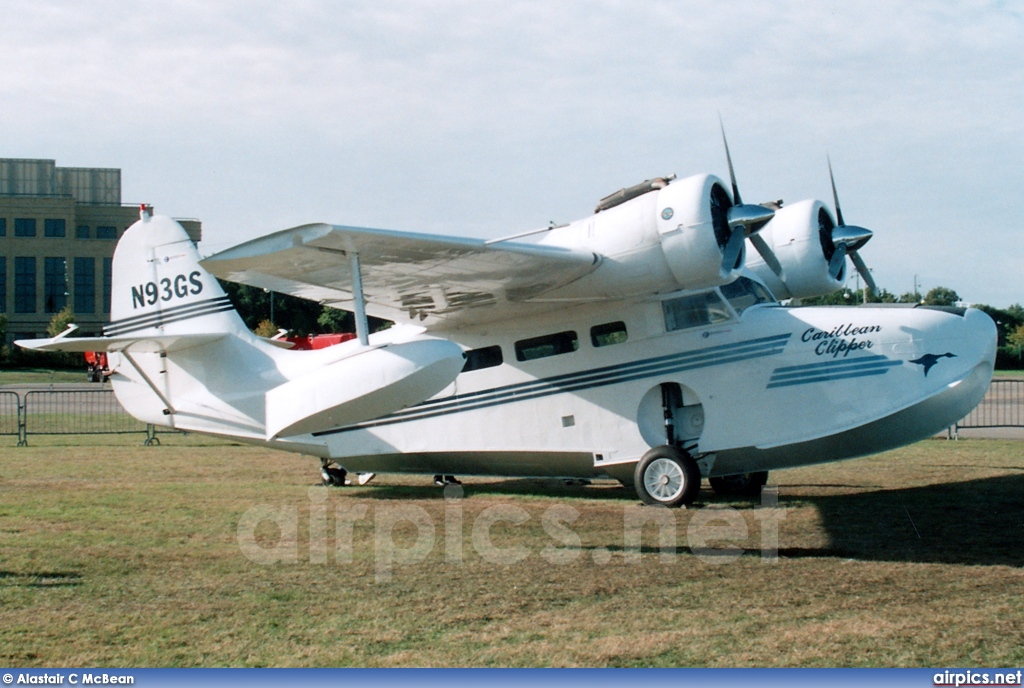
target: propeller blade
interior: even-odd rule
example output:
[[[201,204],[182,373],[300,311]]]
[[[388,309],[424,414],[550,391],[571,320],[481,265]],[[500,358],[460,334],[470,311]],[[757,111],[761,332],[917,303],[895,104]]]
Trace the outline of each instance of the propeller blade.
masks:
[[[722,270],[725,272],[730,272],[735,269],[739,261],[744,245],[745,237],[745,233],[742,226],[738,226],[733,228],[728,242],[723,251]]]
[[[720,117],[720,125],[726,154],[733,195],[733,201],[735,205],[742,205],[742,201],[740,195],[733,166],[724,128],[724,123]]]
[[[832,279],[837,280],[845,264],[845,259],[847,255],[847,250],[845,244],[839,244],[836,247],[832,257],[829,263],[829,274]]]
[[[877,292],[876,284],[875,283],[868,267],[861,257],[860,257],[858,252],[855,251],[849,254],[856,268],[864,280],[865,283],[872,292]]]
[[[781,264],[763,237],[759,234],[754,234],[749,237],[752,244],[764,260],[766,264],[779,279],[785,282],[784,272]]]
[[[830,158],[827,156],[828,167],[829,171],[831,186],[833,194],[834,205],[836,212],[837,225],[842,226],[845,224],[843,218],[837,192],[833,172],[831,166]]]

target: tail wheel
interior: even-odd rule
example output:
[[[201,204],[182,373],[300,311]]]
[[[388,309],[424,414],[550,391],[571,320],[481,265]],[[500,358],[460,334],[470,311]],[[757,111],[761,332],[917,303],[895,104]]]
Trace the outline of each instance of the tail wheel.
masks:
[[[755,497],[759,495],[762,487],[768,483],[768,471],[761,471],[752,473],[715,477],[709,479],[710,484],[715,493],[721,496],[736,496]]]
[[[635,488],[640,499],[646,504],[673,507],[691,504],[699,494],[701,479],[700,471],[694,459],[684,451],[668,445],[663,445],[651,449],[642,457],[635,470],[634,477]]]

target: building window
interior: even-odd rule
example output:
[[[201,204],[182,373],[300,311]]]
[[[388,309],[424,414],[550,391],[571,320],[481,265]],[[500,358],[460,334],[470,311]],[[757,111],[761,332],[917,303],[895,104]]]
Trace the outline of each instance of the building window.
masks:
[[[7,231],[6,218],[0,218],[0,236],[7,236]]]
[[[627,330],[624,322],[619,321],[593,326],[590,331],[591,340],[594,347],[599,347],[623,343],[627,341]]]
[[[76,227],[76,239],[90,239],[90,230],[89,226],[84,225],[80,225]]]
[[[578,348],[578,338],[576,332],[570,331],[557,333],[519,341],[515,343],[516,357],[518,361],[528,361],[546,357],[575,352]]]
[[[103,258],[103,313],[110,313],[111,307],[112,281],[112,258]]]
[[[7,311],[6,304],[6,279],[7,275],[6,270],[7,265],[6,261],[6,257],[0,256],[0,313],[4,313]]]
[[[36,218],[15,218],[15,236],[20,237],[36,237]]]
[[[44,236],[49,237],[62,238],[66,236],[66,223],[64,219],[44,219]]]
[[[663,301],[663,308],[666,330],[671,331],[709,325],[728,320],[730,315],[724,304],[714,291]]]
[[[116,227],[108,226],[98,226],[96,229],[96,239],[117,239]]]
[[[91,257],[75,257],[74,262],[74,313],[95,313],[95,260]]]
[[[497,345],[471,350],[465,352],[466,362],[462,372],[467,372],[497,366],[503,364],[503,357],[501,347]]]
[[[67,300],[66,259],[59,257],[45,257],[44,262],[44,313],[57,313],[64,309]]]
[[[36,257],[15,257],[15,313],[36,313]]]

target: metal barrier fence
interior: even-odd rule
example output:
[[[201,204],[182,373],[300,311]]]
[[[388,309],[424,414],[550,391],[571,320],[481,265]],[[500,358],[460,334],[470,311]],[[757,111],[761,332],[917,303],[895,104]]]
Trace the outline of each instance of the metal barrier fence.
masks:
[[[20,429],[22,425],[22,408],[19,396],[16,392],[10,391],[0,391],[0,435],[20,435]]]
[[[1024,427],[1024,380],[993,380],[985,396],[979,405],[967,416],[955,425],[955,430],[973,428]]]
[[[33,390],[25,392],[23,396],[14,391],[0,391],[0,435],[18,435],[18,446],[26,446],[28,434],[44,435],[133,434],[146,434],[145,444],[158,444],[155,426],[140,422],[124,410],[111,389],[93,389],[89,390]]]
[[[140,422],[125,411],[110,389],[87,390],[34,390],[26,392],[23,397],[12,391],[0,391],[0,435],[18,435],[18,446],[26,446],[28,434],[65,435],[146,433],[145,444],[158,444],[155,426]],[[973,411],[950,429],[950,436],[961,429],[978,428],[1024,427],[1024,380],[994,380],[982,401]]]

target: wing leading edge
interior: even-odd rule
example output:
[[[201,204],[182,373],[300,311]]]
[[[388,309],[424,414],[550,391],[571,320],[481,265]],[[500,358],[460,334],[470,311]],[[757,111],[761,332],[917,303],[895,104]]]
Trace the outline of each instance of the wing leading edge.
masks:
[[[577,280],[597,268],[601,258],[591,251],[509,242],[487,245],[483,239],[476,239],[320,224],[291,228],[237,246],[205,259],[201,265],[219,278],[304,298],[352,311],[352,281],[347,256],[355,251],[359,256],[367,313],[398,322],[416,321],[427,327],[486,322],[554,307],[550,304],[534,303],[530,300]]]

